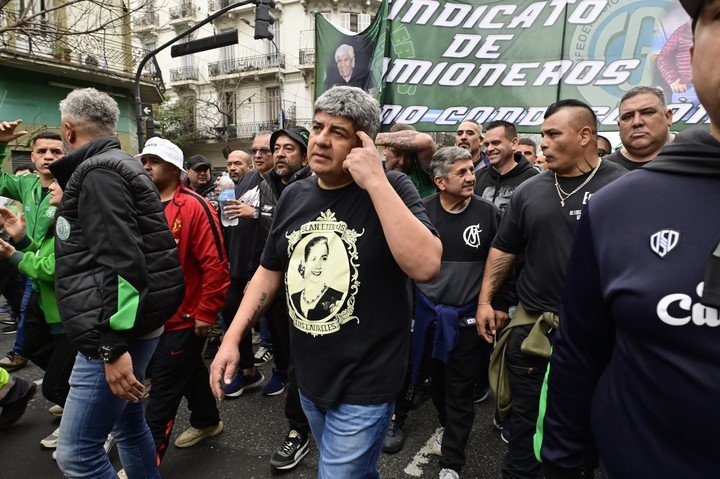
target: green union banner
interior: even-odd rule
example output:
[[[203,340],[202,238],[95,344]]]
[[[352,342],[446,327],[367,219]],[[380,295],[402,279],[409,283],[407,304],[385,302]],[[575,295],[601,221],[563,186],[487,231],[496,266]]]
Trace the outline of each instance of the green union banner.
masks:
[[[384,0],[367,29],[357,34],[343,30],[316,13],[316,39],[315,92],[317,97],[335,84],[357,86],[373,94],[382,106],[383,130],[395,123],[410,123],[421,131],[453,131],[462,120],[470,119],[483,123],[498,119],[513,121],[522,132],[538,132],[546,106],[560,99],[575,98],[585,101],[596,110],[603,130],[617,129],[617,106],[622,95],[633,87],[643,85],[662,89],[673,112],[674,130],[709,121],[694,91],[688,53],[692,37],[689,19],[676,0],[472,0],[461,2],[434,0]]]

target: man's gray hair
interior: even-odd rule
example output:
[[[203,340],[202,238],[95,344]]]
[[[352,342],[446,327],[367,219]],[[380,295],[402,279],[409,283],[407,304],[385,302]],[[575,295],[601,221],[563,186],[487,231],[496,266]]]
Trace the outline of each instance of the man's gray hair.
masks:
[[[79,123],[79,128],[86,131],[86,133],[97,136],[108,135],[115,135],[120,112],[117,102],[107,94],[93,88],[75,89],[64,99],[60,101],[59,107],[62,119],[71,119]]]
[[[448,146],[440,149],[433,155],[430,167],[433,175],[433,177],[438,177],[446,179],[453,164],[459,161],[468,160],[472,159],[471,153],[467,150],[456,146]]]
[[[378,102],[369,94],[357,87],[341,86],[336,86],[323,93],[314,103],[314,114],[323,113],[347,119],[353,122],[356,131],[364,131],[373,141],[380,128],[380,107]]]
[[[355,58],[354,49],[351,45],[346,44],[342,44],[336,49],[335,54],[335,62],[338,62],[340,58],[343,54],[347,54],[349,56],[354,59]]]
[[[637,86],[625,93],[621,99],[620,104],[631,98],[641,94],[650,94],[656,96],[659,101],[661,106],[663,110],[667,110],[667,106],[665,96],[662,90],[658,88],[645,86]]]

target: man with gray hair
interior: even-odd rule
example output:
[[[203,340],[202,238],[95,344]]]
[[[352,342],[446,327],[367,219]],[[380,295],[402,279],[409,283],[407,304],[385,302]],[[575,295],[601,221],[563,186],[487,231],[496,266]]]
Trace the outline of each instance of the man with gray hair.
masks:
[[[500,223],[500,210],[491,203],[473,194],[476,181],[471,153],[465,149],[453,146],[440,149],[433,156],[431,166],[435,184],[440,193],[423,200],[430,220],[437,227],[443,246],[442,262],[439,274],[433,281],[416,284],[415,325],[413,330],[411,361],[413,381],[419,379],[422,365],[428,365],[431,381],[431,393],[442,429],[433,444],[435,453],[441,455],[439,479],[457,479],[466,461],[465,449],[474,420],[474,383],[489,346],[478,336],[475,326],[475,315],[485,263],[491,243]],[[511,296],[505,295],[493,300],[493,308],[504,314],[510,304]]]
[[[73,90],[60,104],[62,139],[68,154],[50,165],[50,169],[65,194],[57,212],[55,248],[57,300],[65,332],[79,351],[73,369],[70,388],[59,430],[56,462],[67,477],[115,478],[117,474],[103,449],[103,444],[111,430],[117,442],[121,460],[128,478],[160,478],[155,453],[155,446],[143,412],[143,375],[162,333],[165,321],[175,313],[183,296],[184,282],[174,238],[168,228],[157,189],[138,161],[120,149],[120,143],[115,134],[120,109],[110,96],[91,88]]]
[[[667,108],[663,92],[659,89],[645,86],[641,86],[630,89],[621,99],[619,109],[618,125],[621,139],[623,145],[621,149],[603,158],[616,163],[630,171],[637,169],[656,157],[665,144],[673,140],[674,136],[669,132],[672,124],[672,111]]]
[[[356,57],[355,48],[351,45],[343,43],[336,50],[334,56],[335,64],[337,68],[337,74],[332,67],[328,67],[327,77],[325,83],[325,88],[328,89],[334,86],[353,86],[366,90],[369,88],[368,81],[370,77],[367,66],[358,65],[356,70]]]
[[[405,174],[384,171],[373,140],[380,127],[380,107],[372,97],[356,87],[334,87],[317,99],[308,148],[308,161],[315,175],[288,185],[279,200],[260,266],[248,285],[247,291],[211,368],[211,384],[218,398],[222,398],[224,385],[232,381],[239,358],[237,345],[282,288],[285,292],[291,324],[290,332],[300,399],[320,451],[319,477],[380,477],[376,466],[396,396],[402,387],[406,363],[397,359],[408,356],[410,317],[407,277],[420,282],[431,281],[439,271],[442,248],[417,192]]]

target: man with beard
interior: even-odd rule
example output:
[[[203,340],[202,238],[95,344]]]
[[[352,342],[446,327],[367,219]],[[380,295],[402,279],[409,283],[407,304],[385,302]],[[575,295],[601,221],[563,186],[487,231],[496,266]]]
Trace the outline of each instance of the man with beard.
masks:
[[[286,390],[285,413],[289,423],[289,430],[283,443],[270,460],[270,465],[277,470],[288,470],[294,468],[309,451],[309,439],[310,427],[301,407],[292,365],[288,313],[285,297],[281,294],[270,306],[265,315],[271,334],[275,366],[272,377],[263,390],[263,394],[271,396],[278,395]],[[264,181],[258,186],[259,194],[259,205],[257,209],[258,224],[253,249],[253,256],[250,262],[250,277],[260,265],[260,260],[275,214],[275,208],[283,192],[291,183],[304,179],[312,174],[307,162],[307,143],[309,136],[308,130],[298,126],[291,128],[275,131],[270,138],[270,148],[274,153],[275,167],[263,175]],[[225,394],[232,397],[238,382],[237,377],[234,382],[225,387]]]
[[[647,165],[601,190],[588,204],[579,223],[568,265],[559,324],[541,408],[546,414],[539,418],[535,453],[543,460],[543,475],[549,479],[578,477],[599,462],[604,478],[708,478],[718,476],[720,439],[713,424],[720,423],[717,399],[720,395],[720,252],[720,223],[714,211],[720,200],[720,71],[716,66],[720,54],[720,0],[680,0],[693,20],[694,42],[691,52],[694,87],[710,119],[710,132],[704,126],[682,132]]]
[[[619,109],[618,125],[623,148],[605,157],[605,160],[615,162],[629,171],[636,169],[644,165],[656,157],[665,144],[673,140],[674,135],[670,134],[670,127],[672,123],[672,111],[667,108],[663,92],[655,88],[640,86],[629,90],[621,99]]]
[[[482,127],[475,121],[469,120],[461,123],[456,132],[455,145],[469,151],[476,171],[486,166],[484,156],[482,150],[483,134]]]

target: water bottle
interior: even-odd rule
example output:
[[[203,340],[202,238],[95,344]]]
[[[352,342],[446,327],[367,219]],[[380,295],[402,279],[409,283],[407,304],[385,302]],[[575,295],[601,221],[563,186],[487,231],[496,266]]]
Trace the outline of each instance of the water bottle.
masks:
[[[230,218],[225,214],[224,208],[231,200],[235,200],[235,185],[231,178],[228,176],[227,172],[223,172],[218,184],[220,188],[219,200],[221,215],[221,221],[223,226],[234,226],[238,224],[238,217]]]

